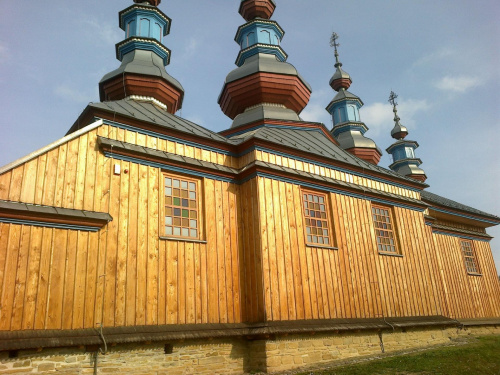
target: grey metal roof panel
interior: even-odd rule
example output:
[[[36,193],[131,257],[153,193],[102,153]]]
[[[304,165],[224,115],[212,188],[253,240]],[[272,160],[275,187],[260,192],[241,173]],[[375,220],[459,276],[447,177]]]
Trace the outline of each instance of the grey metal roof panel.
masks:
[[[178,131],[225,143],[229,143],[225,137],[209,130],[190,121],[169,113],[150,102],[130,99],[124,99],[116,101],[90,103],[88,107],[104,110],[111,113],[116,113],[124,116],[151,123],[162,127],[174,129]]]
[[[227,75],[225,82],[227,84],[258,72],[274,73],[293,76],[297,76],[307,88],[309,91],[313,91],[311,87],[298,72],[296,68],[291,64],[287,62],[281,62],[277,60],[275,56],[262,53],[260,53],[246,59],[245,63],[240,67],[236,68]]]
[[[448,207],[454,209],[471,213],[495,219],[500,220],[500,217],[496,216],[474,208],[443,197],[433,193],[426,191],[422,191],[421,196],[422,200],[426,201],[432,204],[432,203]]]
[[[112,217],[107,213],[81,210],[58,207],[41,205],[12,201],[0,200],[0,210],[14,211],[19,212],[27,212],[45,215],[53,215],[76,218],[86,218],[105,221],[112,221]]]
[[[369,163],[349,153],[338,146],[318,130],[302,130],[294,128],[287,128],[263,127],[245,134],[233,137],[233,139],[238,139],[240,144],[251,138],[255,138],[265,140],[302,151],[315,154],[326,158],[348,163],[366,170],[384,174],[392,177],[409,181],[419,184],[419,182],[377,165]]]

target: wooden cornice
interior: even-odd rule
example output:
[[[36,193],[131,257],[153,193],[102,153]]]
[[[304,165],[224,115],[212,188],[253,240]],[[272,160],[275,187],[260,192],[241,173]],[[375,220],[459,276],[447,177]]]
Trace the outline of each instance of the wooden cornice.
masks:
[[[114,219],[107,213],[79,210],[58,207],[37,205],[20,202],[6,201],[0,200],[0,222],[4,222],[14,224],[24,224],[78,230],[97,231]]]
[[[314,188],[369,200],[377,201],[422,211],[427,208],[426,204],[418,200],[380,191],[373,189],[316,175],[310,173],[259,161],[255,161],[239,170],[200,160],[144,147],[102,137],[98,137],[99,146],[106,156],[161,168],[187,174],[212,178],[237,184],[241,184],[256,176],[261,176],[273,178],[309,186]]]
[[[223,153],[236,157],[241,156],[256,147],[260,147],[264,148],[270,152],[280,152],[295,157],[308,159],[312,163],[319,163],[334,168],[341,168],[347,171],[351,171],[367,178],[375,178],[384,181],[389,184],[393,184],[415,190],[422,190],[426,185],[419,182],[401,178],[382,173],[378,173],[349,163],[324,157],[324,158],[311,152],[307,152],[268,141],[252,138],[240,144],[236,145],[216,140],[212,140],[199,136],[143,121],[101,109],[88,106],[83,112],[68,133],[75,131],[94,121],[99,118],[117,123],[122,123],[142,130],[160,134],[208,147],[219,150]],[[318,129],[333,142],[337,144],[333,137],[323,124],[303,122],[296,125],[309,129]],[[270,125],[283,125],[284,121],[271,121]],[[224,136],[226,131],[219,133]],[[253,126],[258,126],[258,123],[254,123]]]

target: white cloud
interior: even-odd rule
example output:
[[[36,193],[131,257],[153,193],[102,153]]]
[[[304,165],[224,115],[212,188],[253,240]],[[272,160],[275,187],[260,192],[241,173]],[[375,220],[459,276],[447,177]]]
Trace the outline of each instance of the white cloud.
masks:
[[[87,17],[81,20],[84,23],[85,29],[90,28],[92,29],[92,36],[98,35],[102,41],[108,44],[114,44],[124,39],[123,31],[119,29],[116,25],[101,21],[94,17]]]
[[[369,135],[376,136],[384,132],[390,132],[394,124],[394,116],[392,106],[388,103],[383,103],[377,102],[361,108],[361,120],[370,128]],[[431,107],[426,100],[418,100],[410,99],[408,100],[400,101],[398,108],[398,115],[401,119],[402,124],[408,127],[414,128],[418,125],[415,120],[416,115],[420,112],[425,112]]]
[[[332,91],[319,90],[313,92],[309,102],[305,109],[301,112],[300,117],[306,121],[315,122],[319,122],[325,124],[328,129],[332,127],[330,116],[325,108],[330,101],[333,97],[335,93]]]
[[[199,45],[199,41],[196,38],[192,37],[188,39],[188,40],[184,45],[182,57],[182,59],[188,59],[194,56],[197,50]]]
[[[427,55],[423,56],[415,62],[413,63],[412,67],[415,67],[424,65],[445,59],[449,59],[454,55],[456,55],[456,51],[447,47],[446,47],[439,50],[433,52]]]
[[[463,93],[469,89],[478,86],[482,84],[480,77],[454,76],[456,77],[449,76],[445,76],[436,83],[435,85],[438,89],[455,93]]]
[[[65,84],[61,84],[54,88],[54,93],[62,98],[73,102],[80,103],[88,103],[91,96],[86,93],[82,92],[81,90],[75,89]]]

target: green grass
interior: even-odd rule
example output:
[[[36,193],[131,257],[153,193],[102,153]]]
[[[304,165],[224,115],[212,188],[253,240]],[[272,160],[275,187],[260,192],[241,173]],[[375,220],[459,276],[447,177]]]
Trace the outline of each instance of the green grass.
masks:
[[[356,364],[334,368],[330,370],[304,373],[302,375],[427,375],[500,375],[500,336],[489,336],[475,339],[470,343],[463,345],[442,347],[421,352]]]

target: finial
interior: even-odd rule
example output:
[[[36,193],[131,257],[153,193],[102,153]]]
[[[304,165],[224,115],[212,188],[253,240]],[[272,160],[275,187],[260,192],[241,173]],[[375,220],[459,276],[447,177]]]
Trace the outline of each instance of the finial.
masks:
[[[400,123],[400,119],[397,113],[397,109],[398,103],[397,104],[396,100],[398,97],[398,95],[392,91],[391,92],[388,101],[392,104],[393,108],[395,125],[391,132],[391,136],[396,139],[400,140],[405,138],[408,134],[408,132],[407,128]]]
[[[396,106],[399,104],[395,101],[398,97],[398,95],[392,91],[391,91],[389,99],[389,102],[393,105],[393,109],[396,110]]]
[[[336,67],[342,66],[342,63],[339,62],[339,56],[338,52],[337,47],[341,46],[340,45],[337,41],[339,37],[337,33],[335,32],[333,32],[330,39],[330,46],[334,48],[335,52],[336,63],[335,66]]]

